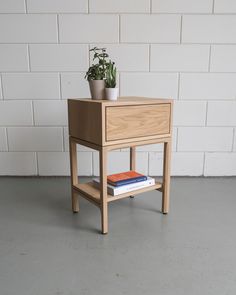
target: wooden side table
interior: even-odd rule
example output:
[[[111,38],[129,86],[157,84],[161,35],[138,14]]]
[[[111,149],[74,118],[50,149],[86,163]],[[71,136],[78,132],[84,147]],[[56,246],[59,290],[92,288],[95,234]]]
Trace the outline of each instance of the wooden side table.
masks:
[[[148,191],[157,190],[162,192],[162,212],[167,215],[169,208],[170,172],[171,142],[172,134],[172,117],[173,101],[168,99],[156,99],[133,97],[128,97],[124,98],[119,98],[118,101],[98,100],[84,99],[82,100],[70,99],[68,101],[69,133],[71,175],[72,205],[73,212],[79,212],[79,205],[78,194],[99,207],[101,211],[102,234],[108,233],[108,205],[109,203],[120,199]],[[163,182],[156,182],[155,185],[115,196],[112,196],[107,193],[107,153],[112,150],[128,147],[130,148],[130,169],[135,171],[135,147],[156,143],[164,143]],[[92,182],[86,183],[79,183],[77,172],[77,162],[76,143],[99,151],[100,173],[100,190],[94,187]]]

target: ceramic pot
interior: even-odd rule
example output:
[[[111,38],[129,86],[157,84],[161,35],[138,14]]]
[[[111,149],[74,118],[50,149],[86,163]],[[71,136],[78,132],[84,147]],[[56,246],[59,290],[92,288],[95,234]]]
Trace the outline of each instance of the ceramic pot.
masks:
[[[89,83],[90,91],[92,99],[96,100],[100,100],[105,99],[105,80],[90,80]]]
[[[117,100],[118,94],[118,92],[119,88],[105,88],[106,99],[109,100]]]

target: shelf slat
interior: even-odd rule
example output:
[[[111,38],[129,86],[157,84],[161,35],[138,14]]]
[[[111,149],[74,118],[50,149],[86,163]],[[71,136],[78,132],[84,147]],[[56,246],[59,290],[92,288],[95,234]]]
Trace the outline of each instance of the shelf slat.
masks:
[[[80,193],[86,198],[91,200],[92,202],[96,203],[96,205],[100,204],[100,190],[93,185],[93,182],[89,182],[87,183],[80,183],[76,185],[73,186],[74,189]],[[115,196],[108,194],[108,200],[106,201],[111,202],[120,199],[135,195],[149,191],[156,190],[161,190],[162,186],[162,183],[158,182],[156,182],[155,185],[135,190]]]

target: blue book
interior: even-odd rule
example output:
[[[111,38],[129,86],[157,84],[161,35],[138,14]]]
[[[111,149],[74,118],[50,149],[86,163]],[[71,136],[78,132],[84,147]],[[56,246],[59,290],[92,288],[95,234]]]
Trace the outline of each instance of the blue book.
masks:
[[[116,187],[125,185],[129,184],[143,181],[147,180],[147,176],[141,176],[137,177],[128,179],[122,180],[112,183],[112,185],[116,186]]]

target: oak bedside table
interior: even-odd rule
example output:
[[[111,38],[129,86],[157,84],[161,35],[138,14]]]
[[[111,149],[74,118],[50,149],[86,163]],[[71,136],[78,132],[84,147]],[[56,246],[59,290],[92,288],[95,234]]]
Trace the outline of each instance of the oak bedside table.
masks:
[[[126,97],[120,98],[116,101],[83,99],[68,99],[68,106],[69,130],[70,157],[71,175],[72,203],[72,208],[73,212],[79,212],[79,205],[78,194],[85,198],[100,208],[101,214],[102,234],[108,233],[108,205],[110,202],[141,193],[152,190],[158,190],[162,192],[162,211],[164,214],[168,213],[169,207],[170,173],[171,142],[172,134],[172,117],[173,101],[168,99],[155,99],[136,97]],[[155,185],[114,196],[107,194],[107,153],[112,150],[128,147],[130,148],[130,169],[135,171],[135,147],[155,143],[164,143],[163,179],[162,183],[156,181]],[[99,151],[100,173],[100,190],[94,187],[92,182],[86,183],[79,183],[77,173],[77,164],[76,143]]]

